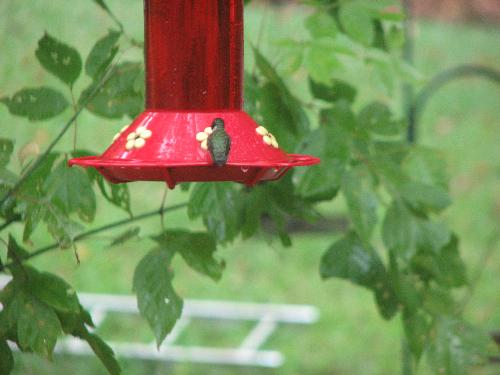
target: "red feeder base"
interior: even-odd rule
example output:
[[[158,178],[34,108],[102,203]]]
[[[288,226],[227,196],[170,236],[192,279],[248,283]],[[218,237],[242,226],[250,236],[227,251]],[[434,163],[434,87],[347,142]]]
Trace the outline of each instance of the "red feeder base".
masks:
[[[220,181],[233,181],[252,186],[262,181],[278,180],[292,167],[313,165],[321,161],[317,158],[305,155],[287,154],[280,149],[274,137],[256,123],[249,115],[242,111],[204,112],[180,111],[181,112],[149,110],[143,113],[129,126],[121,132],[110,147],[99,157],[86,157],[69,160],[70,166],[77,165],[96,168],[108,181],[115,183],[122,183],[136,181],[165,181],[172,190],[178,183],[187,182]],[[231,150],[227,164],[223,167],[214,166],[204,141],[208,135],[210,126],[215,118],[222,118],[225,122],[225,128],[231,139]]]

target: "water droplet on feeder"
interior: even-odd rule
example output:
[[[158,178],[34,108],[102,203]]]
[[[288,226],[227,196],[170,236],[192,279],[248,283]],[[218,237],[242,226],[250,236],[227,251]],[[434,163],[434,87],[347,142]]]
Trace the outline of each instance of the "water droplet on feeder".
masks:
[[[249,168],[241,167],[241,170],[243,173],[247,173],[249,170]]]

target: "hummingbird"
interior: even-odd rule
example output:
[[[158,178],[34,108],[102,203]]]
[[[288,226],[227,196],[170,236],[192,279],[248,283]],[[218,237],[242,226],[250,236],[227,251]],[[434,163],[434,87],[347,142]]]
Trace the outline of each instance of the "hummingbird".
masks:
[[[220,167],[225,165],[227,162],[230,150],[231,144],[231,140],[229,136],[225,130],[225,125],[224,120],[220,118],[216,118],[213,122],[211,126],[213,131],[209,136],[207,142],[208,149],[211,155],[214,164]]]

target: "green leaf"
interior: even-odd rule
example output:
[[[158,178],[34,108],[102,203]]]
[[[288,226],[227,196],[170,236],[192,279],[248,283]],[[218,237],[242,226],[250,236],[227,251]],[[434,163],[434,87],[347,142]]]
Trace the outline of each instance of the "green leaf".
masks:
[[[219,262],[214,258],[214,254],[217,250],[216,243],[213,237],[206,233],[197,233],[180,230],[170,230],[157,237],[152,237],[161,244],[162,248],[171,253],[179,253],[187,264],[194,270],[211,278],[216,281],[220,280],[225,266],[224,262]]]
[[[335,70],[339,69],[342,65],[340,61],[336,56],[336,51],[333,44],[333,41],[328,41],[328,43],[314,43],[310,45],[305,54],[304,65],[312,78],[316,81],[325,84],[330,83],[333,74]]]
[[[85,170],[92,182],[96,182],[100,191],[106,200],[117,207],[123,209],[132,216],[130,200],[130,192],[127,184],[114,184],[104,179],[102,175],[92,168],[89,168]],[[77,150],[72,153],[73,158],[83,157],[95,155],[96,153],[86,150]]]
[[[345,31],[351,38],[364,44],[365,45],[371,45],[374,39],[375,33],[372,20],[372,14],[370,8],[365,2],[353,0],[342,5],[339,11],[339,19]]]
[[[429,185],[423,183],[410,181],[404,184],[401,188],[401,193],[406,202],[413,208],[418,211],[423,211],[430,210],[435,212],[439,212],[445,209],[451,204],[451,200],[446,190],[442,187]]]
[[[144,109],[144,100],[142,95],[136,88],[136,81],[138,76],[142,74],[142,65],[138,63],[124,62],[117,66],[112,75],[89,103],[86,108],[94,114],[107,118],[114,118],[119,119],[126,115],[132,118],[136,117]],[[80,105],[86,101],[95,90],[99,82],[95,80],[88,88],[84,90],[79,100]]]
[[[351,232],[333,244],[323,256],[321,260],[320,273],[323,279],[335,277],[349,280],[354,283],[369,288],[374,288],[378,282],[385,279],[385,267],[374,249],[365,245],[355,233]]]
[[[255,77],[249,73],[245,71],[244,86],[244,101],[245,111],[251,115],[251,116],[255,116],[257,113],[257,103],[259,96],[259,90],[258,83]]]
[[[25,274],[23,271],[22,260],[28,257],[29,253],[25,249],[18,245],[18,244],[14,237],[9,233],[9,239],[7,248],[7,255],[8,259],[14,263],[10,270],[14,278],[25,278]]]
[[[408,259],[412,257],[416,249],[416,241],[418,233],[418,227],[413,216],[403,203],[398,201],[394,201],[387,211],[382,227],[382,237],[384,244],[388,249],[395,250],[397,253],[402,254]]]
[[[35,204],[28,205],[24,215],[26,219],[25,221],[25,225],[23,233],[23,242],[27,242],[29,240],[41,221],[46,217],[47,213],[47,207],[43,205]]]
[[[188,214],[191,220],[201,216],[206,227],[220,243],[226,243],[235,239],[239,232],[240,228],[240,222],[239,218],[240,204],[238,197],[233,184],[229,183],[202,183],[195,186],[191,193],[188,208]]]
[[[440,251],[436,258],[436,264],[437,270],[436,279],[443,285],[451,287],[459,287],[467,285],[467,276],[465,263],[460,256],[458,247],[459,241],[456,235],[453,235],[449,243],[444,247]]]
[[[36,56],[43,67],[52,74],[71,87],[81,74],[82,66],[82,60],[77,50],[70,46],[63,43],[46,33],[38,42],[38,48],[36,51]]]
[[[306,19],[305,24],[306,27],[311,34],[311,36],[315,38],[330,37],[334,37],[337,32],[337,28],[336,23],[332,15],[327,12],[321,11],[317,11]]]
[[[328,124],[312,131],[303,141],[298,149],[298,153],[310,154],[321,158],[321,163],[318,165],[302,169],[296,172],[294,178],[297,183],[297,191],[301,197],[310,202],[315,202],[333,199],[337,195],[350,153],[346,140],[349,136],[342,128],[336,124]]]
[[[264,126],[274,134],[286,140],[286,134],[291,133],[295,136],[301,136],[309,127],[309,122],[300,102],[297,98],[293,96],[277,72],[268,60],[254,47],[253,49],[256,65],[260,72],[267,81],[267,83],[261,91],[261,106],[267,106],[261,109],[264,120]]]
[[[172,255],[165,251],[159,250],[153,250],[142,259],[135,270],[133,282],[134,290],[137,294],[138,306],[141,313],[146,319],[154,332],[158,346],[162,343],[167,335],[173,328],[177,320],[180,318],[183,306],[183,301],[175,292],[172,285],[173,276],[169,268]]]
[[[426,311],[430,314],[435,316],[444,315],[452,315],[456,313],[456,304],[450,291],[441,287],[433,285],[425,290],[423,297],[423,306]]]
[[[119,364],[112,349],[98,336],[94,334],[89,333],[85,335],[85,339],[95,354],[100,360],[104,365],[108,371],[112,375],[121,375],[121,369]]]
[[[403,312],[402,320],[406,338],[411,351],[418,362],[422,354],[426,344],[430,328],[430,324],[426,316],[422,311],[405,309]]]
[[[429,361],[435,374],[452,375],[468,375],[470,366],[479,364],[484,361],[490,339],[486,333],[456,318],[448,316],[444,316],[437,319],[433,332],[434,339],[427,352]]]
[[[364,168],[358,167],[358,168],[349,170],[343,175],[342,182],[342,192],[346,199],[351,219],[357,232],[365,241],[369,242],[377,221],[377,212],[378,200],[374,191],[374,187],[369,174]]]
[[[8,107],[9,111],[12,115],[28,118],[31,121],[40,121],[52,118],[62,113],[67,108],[69,104],[65,97],[60,92],[48,87],[42,87],[38,88],[31,88],[23,89],[16,93],[11,99],[7,98],[0,99],[0,102],[2,102]]]
[[[113,240],[109,246],[112,247],[122,245],[127,242],[135,238],[137,238],[140,232],[141,228],[139,227],[133,227],[128,229],[119,235]]]
[[[420,147],[413,147],[403,162],[403,169],[407,175],[412,176],[412,179],[421,183],[434,186],[438,186],[444,189],[448,188],[449,177],[447,173],[447,164],[444,155],[437,150],[427,147],[418,146]]]
[[[418,227],[417,246],[422,249],[429,250],[438,253],[444,246],[450,242],[451,237],[451,233],[445,223],[428,220],[419,220]]]
[[[327,84],[315,81],[309,76],[309,87],[313,96],[318,99],[328,102],[335,102],[340,100],[344,100],[351,103],[355,100],[357,93],[357,89],[345,82],[338,80],[332,80]]]
[[[59,320],[55,312],[45,304],[29,296],[23,292],[19,292],[16,296],[17,301],[16,305],[17,323],[17,332],[20,348],[24,351],[31,350],[40,355],[50,359],[52,355],[57,339],[62,330]]]
[[[0,169],[6,167],[9,162],[14,149],[14,144],[12,140],[4,138],[0,138]]]
[[[110,64],[118,51],[118,47],[117,43],[122,34],[118,31],[110,30],[106,36],[98,40],[87,57],[85,64],[85,73],[94,79],[96,79],[102,74]]]
[[[65,159],[52,171],[45,185],[45,190],[53,203],[68,215],[75,211],[83,221],[90,222],[94,220],[96,212],[96,198],[88,175],[82,170],[78,168],[72,168],[68,167]]]
[[[1,337],[0,338],[0,374],[5,375],[6,375],[10,374],[14,367],[14,360],[12,352],[6,340]]]
[[[82,225],[68,218],[67,215],[56,206],[50,205],[46,211],[44,221],[46,222],[48,231],[57,242],[62,249],[70,248],[73,244],[74,239],[78,233],[80,233],[83,229]]]
[[[291,245],[291,240],[287,231],[287,214],[284,207],[276,201],[276,196],[282,193],[273,191],[267,186],[259,186],[254,188],[250,191],[246,191],[242,198],[242,217],[243,217],[241,230],[243,239],[251,238],[261,228],[262,218],[266,217],[271,219],[274,226],[274,230],[279,236],[283,246],[287,247]],[[294,198],[289,200],[295,202],[299,201],[299,199]],[[275,183],[274,186],[279,185],[279,183]],[[287,196],[294,196],[287,193]]]
[[[358,121],[360,126],[368,129],[374,133],[384,135],[394,135],[399,134],[402,130],[402,123],[392,119],[392,114],[389,108],[384,104],[378,102],[374,102],[364,107],[360,113]]]
[[[28,275],[28,286],[30,293],[37,297],[38,299],[59,312],[72,312],[76,313],[80,312],[80,305],[75,290],[68,284],[64,280],[53,274],[43,272],[39,272],[32,268],[26,268]]]

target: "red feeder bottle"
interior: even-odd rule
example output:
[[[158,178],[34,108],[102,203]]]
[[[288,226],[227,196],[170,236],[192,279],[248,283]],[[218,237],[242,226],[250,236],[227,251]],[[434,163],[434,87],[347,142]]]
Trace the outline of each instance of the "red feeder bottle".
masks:
[[[145,0],[146,83],[146,110],[132,124],[122,131],[112,144],[101,156],[72,159],[68,164],[96,168],[105,178],[114,183],[138,181],[165,181],[171,189],[182,182],[221,181],[233,181],[252,186],[260,182],[279,179],[292,167],[318,164],[320,159],[305,155],[287,154],[280,149],[277,140],[243,111],[243,0]],[[227,164],[221,167],[215,166],[207,149],[206,140],[212,123],[217,117],[225,121],[225,128],[231,139],[231,149]]]

